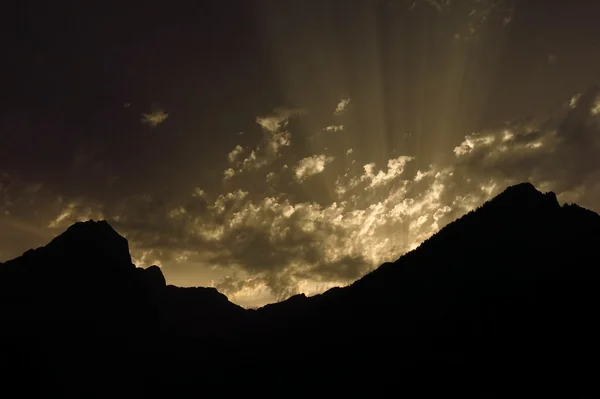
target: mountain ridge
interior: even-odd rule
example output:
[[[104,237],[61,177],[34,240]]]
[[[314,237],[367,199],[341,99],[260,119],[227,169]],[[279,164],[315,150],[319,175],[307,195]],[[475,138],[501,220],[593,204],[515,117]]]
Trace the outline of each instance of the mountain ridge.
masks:
[[[115,260],[118,264],[136,267],[140,271],[147,270],[158,280],[166,280],[160,268],[155,265],[144,268],[137,267],[132,262],[127,240],[122,236],[105,220],[97,220],[91,219],[87,221],[77,222],[70,226],[62,233],[55,237],[45,246],[25,251],[22,256],[27,257],[42,251],[52,250],[69,254],[89,251],[93,249],[102,251],[103,255],[108,252],[109,256],[102,260],[108,263]],[[520,208],[524,210],[535,209],[541,206],[551,209],[561,207],[554,192],[543,193],[537,190],[531,182],[522,182],[508,187],[495,197],[485,202],[475,210],[471,211],[448,224],[445,228],[455,224],[477,210],[493,206],[511,209],[513,211]],[[386,262],[367,273],[364,277],[382,268],[393,267],[401,257],[406,256],[415,251],[418,247],[404,254],[394,261]],[[256,309],[257,310],[291,300],[297,296],[296,301],[311,298],[301,293],[281,301],[266,304]],[[316,296],[325,294],[330,291],[336,292],[352,285],[362,279],[362,277],[344,287],[333,287]],[[61,249],[62,245],[70,242],[72,247],[68,250]],[[94,248],[95,243],[102,243],[106,248]],[[419,245],[420,246],[431,240],[436,234]],[[0,268],[11,261],[0,263]],[[76,246],[84,242],[83,249]],[[190,288],[204,288],[202,287],[186,287]],[[85,239],[81,240],[82,234]],[[112,250],[118,247],[117,251]]]
[[[6,354],[6,375],[31,379],[32,371],[14,371],[14,362],[23,362],[23,350],[42,367],[32,386],[52,386],[61,396],[75,387],[81,398],[90,386],[100,387],[94,394],[100,397],[115,389],[133,396],[175,395],[196,392],[200,383],[204,390],[239,389],[244,392],[261,392],[268,384],[308,394],[323,387],[350,394],[362,389],[373,394],[377,388],[397,389],[414,397],[448,393],[452,385],[459,393],[513,392],[523,381],[538,391],[542,382],[580,379],[594,368],[587,367],[600,352],[597,339],[600,329],[592,316],[600,303],[597,244],[600,240],[600,215],[575,205],[560,205],[553,193],[542,193],[527,183],[513,186],[440,230],[411,252],[383,265],[346,287],[338,287],[308,298],[302,294],[253,310],[242,309],[212,287],[183,288],[167,285],[159,268],[137,269],[123,251],[123,242],[105,222],[83,222],[53,243],[50,250],[39,249],[0,265],[0,312],[7,322],[0,332],[1,342],[19,343],[0,347]],[[105,238],[119,248],[103,254],[105,247],[94,243],[94,237]],[[106,372],[99,365],[111,359],[120,359],[115,371]],[[81,236],[82,229],[93,229],[87,240]],[[596,380],[591,378],[577,386],[587,388]],[[73,253],[64,246],[64,242],[78,246]],[[55,370],[52,379],[48,383],[48,370]],[[116,267],[102,268],[116,259]],[[67,264],[61,270],[60,256]],[[75,376],[65,381],[61,375]],[[107,276],[98,278],[101,269]]]

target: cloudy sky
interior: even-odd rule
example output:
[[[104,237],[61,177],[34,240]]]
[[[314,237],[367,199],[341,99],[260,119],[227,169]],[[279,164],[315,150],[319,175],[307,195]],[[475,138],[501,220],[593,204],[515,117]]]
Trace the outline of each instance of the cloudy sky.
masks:
[[[313,0],[205,0],[182,6],[176,2],[105,2],[95,8],[81,2],[19,3],[17,9],[3,9],[3,51],[0,120],[0,262],[13,258],[30,248],[42,245],[77,220],[106,219],[128,239],[137,266],[160,265],[170,284],[214,286],[243,306],[258,306],[300,292],[310,294],[352,281],[383,262],[395,259],[450,222],[513,183],[531,180],[540,190],[554,190],[562,201],[574,202],[600,212],[600,94],[595,85],[600,83],[600,2],[585,0]]]

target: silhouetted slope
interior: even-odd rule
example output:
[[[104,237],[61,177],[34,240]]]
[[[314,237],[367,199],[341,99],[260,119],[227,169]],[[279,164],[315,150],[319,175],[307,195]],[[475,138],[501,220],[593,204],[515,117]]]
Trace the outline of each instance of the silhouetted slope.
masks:
[[[0,308],[5,321],[3,349],[12,354],[4,365],[14,376],[27,376],[38,387],[51,387],[62,396],[73,387],[76,396],[103,396],[115,388],[131,396],[177,395],[181,393],[240,390],[264,394],[288,392],[308,394],[332,388],[338,395],[364,389],[373,397],[380,387],[413,397],[438,391],[447,395],[452,391],[495,392],[528,386],[536,389],[536,395],[568,386],[570,398],[592,382],[598,350],[596,312],[600,304],[599,271],[600,215],[575,205],[560,206],[553,193],[543,194],[527,183],[510,187],[486,204],[452,223],[399,260],[385,264],[349,286],[308,298],[302,295],[252,311],[243,310],[212,288],[182,288],[166,285],[159,267],[140,269],[131,264],[126,240],[104,222],[77,223],[46,246],[0,266]],[[11,361],[21,359],[32,375],[11,368]],[[112,364],[110,370],[99,366],[105,362]],[[17,351],[15,341],[28,350]],[[575,388],[565,382],[577,381]],[[92,392],[85,389],[103,386]]]
[[[594,315],[600,302],[598,261],[600,257],[596,249],[600,241],[600,216],[577,206],[559,206],[554,193],[542,194],[529,183],[511,187],[478,209],[451,223],[416,249],[393,263],[386,264],[346,288],[338,289],[331,295],[326,294],[303,300],[303,307],[284,303],[264,308],[264,312],[286,324],[300,342],[331,342],[317,347],[348,362],[357,357],[369,365],[389,356],[394,359],[396,367],[422,370],[441,364],[448,368],[478,370],[504,368],[522,376],[571,375],[585,372],[597,354],[597,335],[599,331]],[[315,352],[308,350],[303,352],[307,357],[316,356]]]
[[[113,315],[122,314],[126,319],[130,319],[151,305],[161,308],[171,306],[193,308],[203,316],[213,315],[215,319],[228,316],[226,312],[238,313],[243,309],[229,302],[226,297],[212,288],[180,288],[167,285],[159,266],[152,266],[146,269],[138,268],[132,264],[127,240],[121,236],[105,221],[89,221],[74,224],[44,247],[27,251],[20,257],[0,265],[0,294],[6,307],[20,310],[15,316],[21,319],[40,317],[55,320],[58,315],[45,309],[36,312],[42,306],[50,304],[55,307],[54,301],[64,301],[55,310],[68,320],[96,319],[94,312],[82,310],[91,306],[97,311],[107,312],[107,305],[114,305]],[[32,312],[21,312],[20,305],[30,306]],[[135,306],[138,311],[126,310],[128,306]],[[188,317],[196,318],[192,311]]]
[[[98,384],[109,386],[125,384],[129,374],[133,375],[141,360],[147,356],[159,358],[180,334],[193,334],[197,337],[209,336],[231,330],[244,313],[243,309],[227,300],[225,296],[210,288],[182,288],[167,286],[160,268],[153,266],[146,269],[136,268],[131,261],[127,240],[121,236],[105,221],[89,221],[75,224],[44,247],[27,251],[20,257],[0,265],[0,313],[2,320],[0,355],[4,355],[4,370],[15,370],[14,359],[27,359],[27,372],[20,373],[21,377],[32,379],[27,385],[37,385],[30,368],[38,369],[41,386],[52,387],[48,379],[59,385],[54,387],[64,394],[64,390],[73,390],[87,397],[91,394],[86,387],[97,389]],[[96,375],[88,369],[90,363],[108,362],[113,366]],[[97,390],[94,395],[103,396]]]

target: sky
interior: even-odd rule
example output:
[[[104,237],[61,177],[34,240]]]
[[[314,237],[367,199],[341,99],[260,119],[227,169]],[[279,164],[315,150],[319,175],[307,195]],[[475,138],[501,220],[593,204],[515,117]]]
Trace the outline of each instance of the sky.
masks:
[[[241,306],[259,306],[303,292],[309,295],[353,281],[384,262],[395,260],[451,221],[482,204],[508,185],[528,180],[544,191],[555,191],[561,202],[574,202],[600,212],[600,56],[600,2],[585,0],[224,0],[189,2],[108,2],[93,6],[84,2],[19,3],[4,10],[0,100],[0,262],[12,259],[30,248],[42,246],[77,220],[104,219],[129,240],[134,263],[141,267],[160,265],[169,285],[216,287]]]

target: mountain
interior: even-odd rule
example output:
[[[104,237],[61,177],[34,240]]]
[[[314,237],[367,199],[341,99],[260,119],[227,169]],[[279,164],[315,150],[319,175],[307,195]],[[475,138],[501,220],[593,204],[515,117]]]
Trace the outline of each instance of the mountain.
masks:
[[[158,355],[164,353],[169,341],[176,342],[179,336],[224,336],[246,313],[244,309],[230,302],[213,288],[184,288],[167,285],[159,267],[137,268],[132,264],[127,240],[121,236],[105,221],[88,221],[74,224],[44,247],[27,251],[20,257],[0,265],[0,314],[3,322],[0,334],[0,350],[5,374],[30,379],[33,372],[38,384],[25,383],[21,385],[43,390],[32,394],[46,396],[48,385],[59,391],[61,396],[72,390],[87,397],[91,396],[90,387],[98,388],[97,378],[106,379],[105,373],[89,373],[90,362],[111,364],[109,374],[116,385],[131,386],[131,382],[122,381],[134,375],[141,359],[148,355]],[[100,391],[92,394],[103,396]]]
[[[243,310],[213,288],[182,288],[167,285],[159,268],[138,269],[132,264],[126,240],[104,222],[77,223],[47,245],[0,265],[0,312],[4,321],[1,335],[4,377],[37,397],[40,392],[75,397],[127,395],[132,397],[256,393],[264,396],[364,392],[372,396],[393,393],[410,397],[457,394],[486,397],[527,392],[536,396],[561,393],[573,398],[593,391],[599,351],[596,315],[600,303],[599,272],[600,215],[575,205],[560,205],[553,193],[541,193],[527,182],[510,187],[487,203],[450,224],[397,261],[386,263],[352,284],[311,297],[301,295],[255,310]]]
[[[172,315],[183,306],[193,306],[196,314],[216,320],[226,318],[230,313],[243,312],[242,308],[229,302],[225,296],[210,288],[184,288],[168,286],[159,267],[153,266],[146,269],[137,268],[131,261],[127,240],[121,236],[105,221],[89,221],[74,224],[44,247],[27,251],[20,257],[0,265],[0,308],[20,321],[44,322],[59,328],[72,321],[92,323],[94,329],[106,329],[108,321],[119,320],[116,334],[120,335],[124,326],[139,330],[141,322],[153,320],[145,312],[150,309]]]

